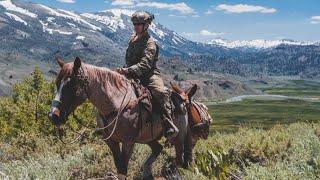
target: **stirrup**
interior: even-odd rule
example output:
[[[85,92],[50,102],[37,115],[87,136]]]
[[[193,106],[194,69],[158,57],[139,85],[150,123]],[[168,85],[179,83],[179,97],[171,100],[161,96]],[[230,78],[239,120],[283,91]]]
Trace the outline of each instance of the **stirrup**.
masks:
[[[178,131],[173,128],[169,128],[168,130],[165,130],[164,135],[166,138],[173,138],[177,136],[179,131]]]

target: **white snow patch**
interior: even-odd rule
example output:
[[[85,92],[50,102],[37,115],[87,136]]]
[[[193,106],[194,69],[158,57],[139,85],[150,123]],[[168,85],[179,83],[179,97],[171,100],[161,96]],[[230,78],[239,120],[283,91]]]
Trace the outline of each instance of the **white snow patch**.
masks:
[[[114,16],[108,15],[103,15],[88,13],[80,14],[85,17],[96,21],[106,25],[111,31],[115,32],[119,29],[123,29],[127,28],[122,17],[123,15],[131,17],[131,16],[134,12],[133,10],[123,9],[108,9],[100,12],[108,12],[112,14]],[[126,21],[131,22],[129,17]]]
[[[15,20],[16,21],[25,24],[23,25],[28,25],[26,21],[25,21],[21,18],[18,16],[17,15],[6,12],[5,14],[10,17],[10,18]]]
[[[178,42],[174,39],[171,40],[176,44],[178,44]]]
[[[89,13],[83,13],[81,15],[87,18],[94,20],[103,24],[107,25],[107,26],[111,31],[116,32],[119,28],[121,29],[125,29],[126,27],[124,23],[123,22],[122,18],[117,16],[108,16],[95,14]]]
[[[77,36],[76,39],[79,40],[84,40],[85,38],[85,36]]]
[[[172,40],[177,44],[179,43],[177,42],[184,43],[182,38],[176,33],[175,32],[173,33],[174,35]]]
[[[158,28],[157,27],[155,23],[152,23],[149,27],[151,31],[155,33],[158,37],[162,39],[162,38],[167,34]]]
[[[54,15],[52,16],[57,16],[67,18],[69,18],[69,16],[67,16],[49,7],[45,6],[41,4],[38,4],[39,6],[49,12],[49,14]]]
[[[72,20],[78,23],[87,25],[88,26],[92,29],[95,30],[101,30],[101,28],[94,25],[84,20],[78,15],[72,12],[60,9],[56,10],[46,6],[40,4],[38,5],[49,12],[49,14],[50,14],[54,16],[61,17]]]
[[[58,29],[54,29],[48,28],[48,23],[44,23],[43,21],[39,20],[43,27],[43,32],[48,32],[49,34],[53,34],[54,32],[64,35],[71,35],[74,33],[70,32],[64,31]]]
[[[243,41],[239,40],[233,41],[229,41],[221,39],[215,39],[211,41],[207,44],[211,44],[223,46],[229,48],[248,48],[263,49],[272,48],[283,44],[284,45],[310,45],[315,44],[312,42],[304,42],[288,40],[268,40],[260,39],[245,41],[244,39]]]
[[[53,23],[53,19],[54,20],[56,19],[53,17],[47,17],[47,21],[51,23]]]
[[[12,0],[3,0],[5,1],[0,1],[0,5],[3,6],[6,10],[11,11],[17,12],[22,14],[33,18],[37,18],[37,15],[27,10],[20,7],[18,7],[14,4],[10,1]]]
[[[77,30],[78,31],[80,31],[80,28],[75,25],[75,24],[67,22],[68,25],[73,28]]]
[[[70,15],[71,19],[72,19],[77,22],[79,23],[83,23],[87,25],[92,29],[95,30],[99,30],[99,31],[103,30],[101,28],[94,25],[82,19],[81,16],[74,13],[70,11],[62,10],[64,9],[59,9],[59,11],[61,11],[69,15]]]
[[[48,28],[48,23],[44,23],[44,22],[40,20],[38,21],[42,24],[43,28],[43,32],[48,32],[49,34],[53,34],[53,29]]]
[[[74,28],[76,28],[76,25],[72,23],[67,22],[68,25]]]
[[[54,31],[59,33],[60,34],[66,35],[70,35],[74,34],[71,32],[63,31],[56,29],[57,30],[52,30]]]

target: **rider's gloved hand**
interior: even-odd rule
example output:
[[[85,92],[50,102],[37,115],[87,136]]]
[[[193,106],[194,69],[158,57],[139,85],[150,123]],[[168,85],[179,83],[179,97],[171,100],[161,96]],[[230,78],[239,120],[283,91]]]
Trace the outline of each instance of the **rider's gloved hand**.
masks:
[[[128,76],[130,72],[129,72],[128,68],[117,68],[116,71],[117,72],[120,74],[127,76]]]

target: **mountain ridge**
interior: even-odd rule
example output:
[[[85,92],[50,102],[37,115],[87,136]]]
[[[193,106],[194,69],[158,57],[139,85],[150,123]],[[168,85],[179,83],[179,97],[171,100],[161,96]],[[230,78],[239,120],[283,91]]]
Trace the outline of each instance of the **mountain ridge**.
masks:
[[[124,56],[129,39],[133,32],[133,28],[129,16],[133,11],[125,9],[111,9],[97,12],[79,13],[50,7],[40,4],[17,1],[6,0],[0,2],[0,42],[2,46],[0,50],[0,56],[8,60],[14,58],[20,59],[21,61],[34,60],[39,61],[54,62],[53,57],[58,51],[64,58],[69,59],[78,56],[84,59],[89,63],[111,67],[117,67],[125,65]],[[214,41],[210,44],[195,42],[190,40],[167,28],[159,23],[155,22],[151,24],[149,31],[151,35],[159,44],[161,58],[172,58],[178,61],[184,61],[192,69],[201,70],[205,72],[211,71],[243,76],[254,75],[297,75],[318,76],[320,67],[319,63],[320,59],[320,43],[301,42],[289,40],[266,41],[268,40],[243,41],[229,42],[222,40]]]
[[[249,49],[254,49],[259,50],[263,49],[276,48],[277,46],[284,45],[294,45],[303,46],[314,45],[318,46],[320,45],[320,41],[298,41],[289,39],[271,40],[260,39],[248,40],[236,40],[232,41],[218,38],[219,39],[214,39],[208,42],[207,43],[207,44],[212,45],[219,45],[227,48],[236,49],[242,49],[240,48]]]
[[[46,41],[51,38],[56,38],[50,36],[55,36],[61,39],[72,41],[70,51],[74,50],[74,46],[79,42],[75,40],[90,41],[95,41],[94,45],[105,46],[109,46],[103,48],[112,48],[114,46],[122,51],[127,44],[129,38],[133,31],[129,15],[134,12],[126,9],[108,9],[103,11],[86,13],[78,13],[61,9],[53,8],[41,4],[33,3],[26,3],[19,1],[4,0],[6,1],[0,1],[0,30],[5,31],[6,26],[10,26],[25,35],[25,39],[35,36],[42,35],[42,41]],[[212,51],[220,51],[212,46],[208,46],[202,43],[197,43],[187,39],[175,32],[156,22],[151,24],[150,31],[151,36],[155,38],[161,48],[161,54],[168,56],[179,56],[184,57],[203,53],[208,54]],[[114,44],[104,45],[98,40],[110,41]],[[68,50],[68,49],[66,43],[62,49]],[[83,37],[80,40],[75,38],[79,36]],[[110,51],[112,57],[115,54]]]
[[[54,8],[37,3],[7,0],[2,0],[0,3],[0,28],[3,28],[6,23],[21,31],[19,32],[24,34],[24,29],[28,27],[33,30],[38,26],[37,30],[42,30],[42,35],[57,36],[61,39],[65,38],[72,42],[70,50],[78,49],[82,46],[80,41],[95,41],[94,45],[103,45],[102,41],[109,41],[115,44],[106,46],[112,49],[110,46],[115,46],[123,52],[129,38],[133,31],[130,16],[134,11],[130,9],[108,9],[101,11],[80,13]],[[249,50],[247,49],[263,50],[271,48],[275,48],[280,45],[315,45],[320,46],[320,42],[302,42],[290,40],[265,40],[261,39],[245,41],[230,41],[222,39],[214,39],[207,43],[195,42],[190,40],[158,23],[151,23],[149,31],[161,47],[161,53],[165,56],[178,56],[184,58],[196,55],[210,55],[214,54],[227,55],[230,53],[235,53],[234,50]],[[28,33],[32,36],[32,32]],[[101,38],[102,35],[106,37]],[[65,47],[63,49],[69,49]],[[73,37],[73,39],[68,37]]]

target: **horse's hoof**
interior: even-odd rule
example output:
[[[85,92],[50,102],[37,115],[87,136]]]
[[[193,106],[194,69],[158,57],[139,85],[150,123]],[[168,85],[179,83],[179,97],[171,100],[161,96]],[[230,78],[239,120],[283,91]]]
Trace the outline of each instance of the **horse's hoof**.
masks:
[[[111,180],[117,180],[118,179],[117,175],[111,172],[108,172],[104,178],[102,179]]]
[[[143,177],[143,180],[154,180],[154,179],[153,175],[148,175],[150,176]]]
[[[185,163],[184,163],[182,167],[185,169],[189,168],[191,165],[191,163],[189,162]]]
[[[118,179],[121,180],[126,180],[126,175],[122,174],[118,174]]]

